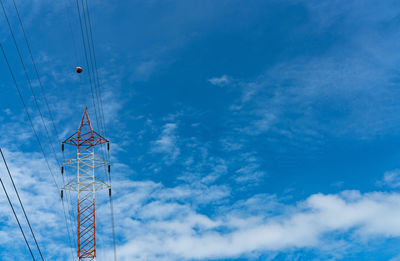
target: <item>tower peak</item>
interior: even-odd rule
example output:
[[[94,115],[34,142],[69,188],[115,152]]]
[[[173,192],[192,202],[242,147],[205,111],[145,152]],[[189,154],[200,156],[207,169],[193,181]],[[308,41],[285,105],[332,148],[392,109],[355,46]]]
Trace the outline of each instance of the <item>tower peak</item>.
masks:
[[[86,106],[78,129],[72,136],[71,136],[62,143],[67,144],[73,145],[79,147],[89,148],[98,145],[105,143],[108,143],[109,141],[95,131],[93,129],[89,116],[87,109],[87,107]]]
[[[93,129],[90,119],[87,109],[87,107],[85,107],[80,124],[78,130],[80,132],[91,131],[92,133]]]

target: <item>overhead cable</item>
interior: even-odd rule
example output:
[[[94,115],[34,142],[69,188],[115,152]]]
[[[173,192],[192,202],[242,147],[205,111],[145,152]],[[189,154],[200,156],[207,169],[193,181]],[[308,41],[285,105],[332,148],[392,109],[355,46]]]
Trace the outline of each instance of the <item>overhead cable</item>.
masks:
[[[45,160],[48,169],[52,177],[54,183],[57,189],[58,192],[59,190],[59,186],[51,169],[49,162],[42,145],[37,132],[35,128],[31,117],[24,100],[18,84],[16,80],[15,76],[9,62],[2,44],[0,44],[0,48],[12,78],[22,104],[23,104],[24,109],[29,121],[34,134],[38,142],[41,151]],[[68,224],[66,218],[65,213],[64,215],[65,221],[68,230]],[[65,212],[65,208],[64,210],[64,214]],[[1,0],[0,1],[2,4]]]
[[[43,261],[44,261],[44,259],[40,248],[35,235],[32,228],[31,224],[25,210],[24,206],[22,202],[15,184],[14,180],[10,171],[6,160],[3,153],[2,149],[0,147],[0,152],[5,166],[6,168],[11,181],[15,192],[17,196],[19,202],[23,212],[28,225],[31,233],[35,242],[37,248],[39,253],[42,260]]]
[[[85,40],[84,32],[80,9],[79,0],[76,0],[76,4],[78,13],[78,15],[80,26],[81,33],[83,46],[84,48],[84,54],[87,67],[89,75],[89,81],[91,90],[92,100],[94,108],[97,126],[99,124],[99,120],[98,119],[96,105],[94,96],[93,85],[92,81],[91,72],[89,64],[89,60],[88,56],[87,51]]]
[[[101,95],[102,96],[98,72],[97,62],[94,42],[90,11],[88,3],[88,0],[85,0],[87,16],[89,27],[89,32],[87,37],[91,39],[91,46],[93,54],[94,65],[95,83],[97,80],[97,87],[96,92],[101,120],[102,122],[104,133],[106,136],[106,130],[107,132],[104,114],[102,99]],[[117,261],[116,240],[115,229],[115,225],[113,205],[112,196],[110,192],[109,198],[110,202],[110,206],[112,229],[114,257],[114,261]],[[110,188],[111,186],[111,174],[109,171],[108,177]],[[110,163],[110,154],[108,149],[107,152],[108,160]],[[95,86],[96,88],[96,83]],[[104,150],[105,152],[105,147]]]
[[[16,213],[13,205],[11,201],[6,188],[0,176],[0,180],[3,190],[4,191],[7,198],[9,204],[11,208],[15,218],[18,224],[18,226],[22,234],[27,247],[33,260],[35,261],[35,257],[34,256],[31,248],[23,230],[20,222]]]
[[[0,1],[2,7],[3,13],[7,22],[9,30],[11,34],[15,48],[16,48],[21,64],[23,68],[26,79],[28,83],[29,88],[31,92],[35,102],[35,104],[39,112],[40,117],[46,133],[48,140],[59,166],[60,166],[60,162],[53,146],[53,143],[51,138],[47,127],[43,117],[37,98],[33,89],[32,85],[27,69],[23,60],[22,55],[17,43],[13,30],[11,25],[5,8],[3,2],[3,0],[0,0]],[[39,80],[40,82],[40,78],[39,76]]]

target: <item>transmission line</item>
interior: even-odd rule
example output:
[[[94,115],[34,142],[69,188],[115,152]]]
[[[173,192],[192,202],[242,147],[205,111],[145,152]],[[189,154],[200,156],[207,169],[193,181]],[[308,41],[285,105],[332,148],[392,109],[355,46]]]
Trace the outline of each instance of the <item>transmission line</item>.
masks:
[[[8,27],[12,37],[14,45],[16,48],[21,64],[23,68],[28,85],[34,99],[35,103],[36,106],[39,112],[41,120],[45,130],[50,145],[55,156],[57,162],[60,167],[60,162],[56,153],[53,146],[53,143],[50,137],[49,132],[44,120],[43,115],[42,113],[34,91],[32,85],[27,69],[23,60],[22,55],[19,48],[13,31],[8,17],[3,3],[3,0],[0,0],[1,6],[8,25]],[[40,78],[38,77],[38,78],[40,82]]]
[[[99,110],[100,118],[103,129],[104,134],[106,137],[106,126],[105,122],[103,106],[101,90],[99,78],[98,73],[97,62],[94,43],[92,25],[90,15],[90,11],[87,0],[85,0],[87,16],[89,27],[89,35],[87,32],[87,36],[91,43],[91,50],[89,51],[93,52],[93,54],[92,69],[94,66],[93,72],[94,76],[96,94]],[[110,157],[109,150],[107,150],[108,152],[106,155],[108,156],[108,160],[110,161]],[[104,157],[105,150],[104,146],[102,151],[103,155]]]
[[[7,171],[13,186],[14,190],[16,194],[21,207],[30,230],[38,250],[41,257],[42,261],[44,261],[44,259],[38,243],[37,241],[31,225],[28,217],[26,213],[25,209],[21,200],[13,178],[10,171],[7,163],[2,150],[0,147],[0,152],[4,163],[6,167]]]
[[[56,127],[52,111],[51,111],[46,95],[37,67],[30,45],[27,35],[24,28],[20,13],[16,4],[15,0],[13,0],[13,3],[19,22],[25,41],[27,47],[30,55],[31,61],[33,65],[35,71],[36,77],[38,80],[41,91],[42,96],[45,102],[50,118],[53,127],[56,135],[57,140],[59,143],[61,142],[58,131]],[[54,150],[52,143],[51,144],[52,148],[55,155],[58,163],[58,159]],[[74,41],[75,53],[75,58],[77,58],[76,54],[76,50],[75,43]],[[71,25],[71,24],[69,24],[71,32],[72,34]],[[51,139],[50,138],[47,132],[47,134],[49,139]],[[43,124],[44,124],[43,118],[42,120]],[[63,184],[64,182],[64,176],[63,178]],[[71,201],[70,197],[68,201]],[[45,125],[46,131],[48,130],[47,129]],[[69,210],[70,208],[68,204]],[[71,211],[70,209],[69,212]]]
[[[94,65],[94,69],[95,87],[96,89],[96,80],[97,84],[96,94],[99,107],[99,112],[103,127],[104,134],[106,135],[106,125],[104,115],[103,105],[101,95],[100,81],[99,80],[97,62],[94,43],[92,25],[90,15],[90,10],[88,4],[88,0],[85,0],[87,15],[89,27],[89,36],[87,31],[87,37],[90,38],[93,55]],[[116,245],[115,226],[114,214],[112,197],[111,189],[109,195],[112,229],[113,242],[114,254],[114,260],[116,261],[117,259]],[[109,171],[108,177],[110,188],[111,186],[111,175]],[[110,163],[110,155],[108,149],[106,154]],[[89,48],[90,50],[90,43]],[[92,65],[93,67],[93,60]],[[104,151],[103,152],[104,155]]]
[[[60,167],[60,163],[56,152],[55,151],[52,140],[45,122],[36,96],[31,83],[30,78],[24,63],[20,50],[16,41],[15,36],[10,23],[2,0],[0,0],[2,7],[3,12],[7,22],[9,30],[12,36],[13,42],[17,50],[18,55],[22,66],[24,70],[26,79],[27,79],[28,85],[34,99],[35,103],[40,115],[41,119],[43,125],[53,153],[58,164]],[[45,94],[44,90],[32,52],[20,15],[18,8],[14,0],[13,1],[14,7],[16,11],[20,26],[22,30],[23,34],[30,56],[32,63],[34,67],[37,78],[41,89],[42,95],[45,101],[52,123],[58,140],[60,140],[57,129],[55,125],[53,115],[51,112],[50,107]],[[43,153],[45,152],[41,147]],[[52,175],[55,182],[54,175]],[[65,208],[64,205],[63,203],[63,208]]]
[[[45,160],[48,169],[52,177],[54,183],[57,189],[58,192],[59,190],[59,186],[51,169],[50,166],[49,162],[42,145],[37,132],[33,124],[33,122],[22,95],[14,74],[7,57],[3,47],[0,43],[0,48],[12,78],[22,104],[23,104],[24,109],[29,121],[34,134],[38,142],[41,151]],[[65,214],[64,214],[65,222],[68,230],[68,225]],[[3,2],[0,0],[0,4],[1,3]],[[65,209],[64,209],[64,213],[65,213]]]
[[[27,115],[31,126],[35,136],[39,144],[39,146],[44,157],[46,162],[46,164],[50,172],[54,183],[58,190],[59,189],[59,185],[57,183],[54,175],[52,171],[51,170],[50,165],[44,151],[43,147],[41,143],[37,132],[35,128],[31,117],[24,100],[18,84],[7,57],[3,48],[2,44],[0,44],[0,48],[4,57],[9,70],[21,101],[23,105],[25,111]]]
[[[87,51],[85,40],[84,31],[82,22],[81,13],[80,9],[79,0],[76,0],[76,4],[77,8],[79,21],[80,25],[82,40],[83,45],[84,49],[84,53],[86,64],[88,69],[89,77],[89,81],[91,90],[92,100],[94,108],[96,120],[97,125],[99,125],[99,121],[98,119],[96,106],[93,89],[93,85],[92,80],[91,73]]]
[[[85,21],[86,33],[88,41],[90,56],[93,60],[91,59],[92,68],[93,76],[95,84],[95,88],[96,96],[98,104],[100,117],[100,123],[102,124],[104,135],[106,135],[106,131],[104,118],[104,114],[103,110],[102,103],[100,88],[100,84],[98,74],[97,64],[95,50],[94,42],[93,38],[92,27],[89,8],[87,0],[85,0],[86,9],[88,25],[89,30],[87,29],[86,22],[86,18]],[[83,5],[83,1],[82,4],[83,8],[84,14],[85,12],[85,8]]]
[[[86,49],[81,18],[79,8],[79,3],[77,2],[80,23],[82,36],[85,52],[86,63],[88,67],[90,84],[93,104],[98,125],[102,126],[105,132],[104,114],[101,97],[100,87],[96,88],[99,84],[97,68],[97,63],[95,59],[95,55],[92,32],[90,18],[88,14],[91,38],[89,37],[88,32],[85,12],[85,8],[82,1],[82,6],[89,52],[90,61],[91,67],[89,67],[89,61]],[[60,166],[59,160],[53,146],[52,140],[51,139],[39,105],[35,94],[33,90],[31,82],[20,51],[8,18],[2,0],[1,2],[2,8],[5,16],[16,48],[25,73],[25,76],[27,80],[38,110],[53,152],[58,163]],[[58,140],[60,140],[57,129],[54,122],[54,118],[51,112],[49,104],[45,94],[44,90],[32,52],[29,43],[15,0],[13,0],[14,7],[17,13],[18,18],[29,52],[41,90],[42,95],[44,99]],[[58,185],[51,170],[46,156],[37,133],[32,123],[32,120],[27,109],[21,93],[17,85],[3,48],[1,47],[3,54],[4,55],[17,88],[20,97],[31,124],[32,128],[39,143],[40,147],[56,186],[58,189]],[[98,104],[98,108],[100,116],[100,122],[97,115],[97,109],[93,93],[92,78],[93,77],[95,92]],[[114,253],[115,251],[115,241],[114,222],[113,213],[112,215],[114,246]],[[110,200],[111,212],[113,212],[112,202],[110,193]],[[93,58],[90,43],[90,39],[93,46]],[[64,216],[66,219],[64,202],[63,203]],[[69,230],[68,223],[66,222],[69,237]],[[86,2],[86,7],[88,7],[87,0]],[[98,97],[100,92],[100,98]],[[111,186],[111,178],[110,181]]]
[[[54,118],[49,105],[42,83],[41,78],[39,74],[35,60],[33,56],[29,41],[23,25],[23,23],[17,6],[15,0],[13,0],[13,3],[19,22],[25,40],[30,56],[35,72],[36,76],[38,80],[42,95],[44,99],[50,118],[53,127],[57,137],[57,140],[60,141],[58,131],[54,122]]]
[[[30,246],[28,242],[17,215],[16,214],[15,210],[9,196],[5,186],[0,176],[0,181],[3,189],[7,198],[9,204],[11,208],[15,218],[18,224],[20,230],[23,236],[25,242],[29,250],[31,256],[34,261],[35,261],[35,258],[32,251]]]
[[[80,1],[76,0],[76,4],[77,8],[80,26],[86,64],[88,68],[90,86],[91,90],[92,100],[94,108],[97,123],[98,127],[103,128],[103,132],[106,133],[104,114],[103,106],[101,97],[100,80],[99,82],[97,63],[95,51],[90,13],[87,0],[83,1],[81,0],[82,10],[81,13],[79,2]],[[115,230],[115,226],[113,206],[112,200],[111,189],[110,190],[109,196],[110,202],[111,218],[113,239],[114,255],[114,260],[117,261],[116,247]],[[111,188],[111,177],[109,171],[108,177],[109,183]],[[107,155],[110,161],[110,156],[109,151]],[[95,97],[96,96],[97,104],[98,103],[96,107]],[[99,112],[99,117],[97,116],[97,109]],[[84,21],[82,24],[82,15]],[[103,156],[104,154],[104,150],[102,150]],[[86,42],[85,39],[85,33],[86,35]],[[93,82],[91,81],[93,76]],[[94,92],[93,89],[93,84],[94,86]]]

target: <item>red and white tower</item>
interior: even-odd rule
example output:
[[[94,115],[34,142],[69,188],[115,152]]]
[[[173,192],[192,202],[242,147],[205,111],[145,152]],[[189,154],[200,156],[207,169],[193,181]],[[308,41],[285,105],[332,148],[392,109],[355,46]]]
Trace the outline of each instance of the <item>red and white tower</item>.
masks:
[[[96,146],[107,143],[107,149],[109,149],[109,141],[93,130],[88,113],[86,108],[85,108],[78,130],[71,136],[62,142],[62,149],[64,152],[64,144],[74,145],[77,151],[76,155],[64,162],[62,168],[62,174],[64,171],[64,167],[70,167],[75,168],[77,172],[77,176],[62,187],[61,195],[63,195],[63,191],[66,190],[77,192],[77,256],[79,261],[84,260],[96,260],[96,247],[95,194],[99,190],[109,189],[111,194],[111,186],[95,176],[95,169],[104,166],[108,166],[108,173],[110,170],[110,163],[95,153]]]

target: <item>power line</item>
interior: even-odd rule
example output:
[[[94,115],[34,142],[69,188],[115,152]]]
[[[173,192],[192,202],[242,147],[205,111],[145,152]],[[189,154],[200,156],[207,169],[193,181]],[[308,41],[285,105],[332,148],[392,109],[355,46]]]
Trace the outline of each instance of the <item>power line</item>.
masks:
[[[36,77],[38,80],[41,91],[42,96],[44,100],[52,123],[56,136],[58,142],[61,142],[58,131],[56,127],[52,111],[51,111],[42,82],[37,67],[30,45],[26,32],[24,28],[22,20],[17,6],[15,0],[13,0],[13,4],[18,18],[21,29],[22,30],[26,45],[30,55],[31,61],[33,65],[35,71]],[[54,150],[52,143],[51,144],[52,148],[57,160],[58,161],[57,155]],[[75,58],[77,58],[76,55],[76,50],[75,43],[74,41],[75,53]],[[72,34],[71,24],[69,24],[70,28]],[[48,132],[47,134],[49,139],[50,139]],[[70,233],[68,233],[69,238],[70,237]],[[44,124],[43,118],[42,120],[43,124]],[[46,130],[47,132],[47,129],[45,125]],[[61,203],[64,205],[64,202]],[[69,201],[71,200],[69,197]],[[71,245],[72,243],[70,239]]]
[[[15,191],[20,204],[26,220],[32,235],[38,250],[42,260],[44,261],[44,259],[38,243],[37,241],[31,225],[28,217],[26,213],[25,209],[21,200],[13,178],[10,171],[7,163],[2,150],[0,147],[0,152],[4,163],[6,167],[7,171],[13,186],[14,190]]]
[[[35,73],[38,80],[42,95],[44,99],[50,118],[57,137],[58,141],[60,141],[58,131],[54,122],[53,114],[51,112],[50,108],[42,83],[41,78],[39,74],[35,60],[33,56],[32,52],[27,35],[25,31],[21,17],[17,6],[15,0],[13,0],[13,4],[16,11],[20,26],[22,30],[25,41],[29,52],[32,63],[34,67]]]
[[[80,15],[79,5],[77,2],[82,34],[85,53],[86,63],[88,67],[92,98],[97,121],[100,126],[102,126],[105,133],[104,115],[101,97],[100,99],[96,85],[99,84],[97,68],[97,64],[93,65],[92,54],[86,21],[85,8],[82,3],[83,12],[87,37],[91,68],[89,66],[89,60],[87,56]],[[10,24],[2,1],[0,0],[2,5],[3,11],[7,21],[16,48],[25,73],[25,76],[27,80],[38,110],[44,127],[52,149],[58,164],[60,164],[46,125],[35,94],[33,90],[31,82],[20,51]],[[42,95],[44,99],[58,140],[59,140],[58,130],[55,126],[54,119],[49,106],[44,90],[30,46],[22,22],[18,9],[14,0],[13,1],[20,24],[29,52],[41,89]],[[58,188],[58,185],[51,170],[47,159],[39,138],[33,126],[31,118],[22,97],[21,93],[17,87],[20,97],[31,124],[33,130],[41,148],[44,157],[57,188]],[[94,98],[91,73],[93,76],[96,96],[98,103],[98,108],[100,115],[100,121],[98,121],[96,104]],[[114,239],[114,252],[115,250],[115,236],[113,232]],[[64,202],[63,203],[64,215],[65,217],[65,211]],[[5,56],[4,49],[2,48],[3,55]],[[11,74],[12,71],[7,61]],[[67,221],[66,221],[68,232],[69,232]],[[93,48],[93,57],[95,54]],[[110,205],[112,210],[112,201]],[[93,38],[91,38],[92,43],[93,45]],[[96,74],[94,71],[96,66]],[[114,224],[113,226],[113,230],[114,232]],[[96,75],[97,77],[97,83],[96,80]],[[15,82],[15,77],[13,76]],[[90,31],[91,33],[91,26]]]
[[[87,36],[91,43],[91,48],[90,52],[93,52],[93,55],[92,68],[94,67],[93,71],[95,84],[96,95],[99,109],[100,119],[103,129],[104,135],[107,136],[107,131],[105,122],[103,106],[101,89],[100,84],[98,73],[97,62],[94,43],[92,25],[90,15],[90,11],[89,7],[88,2],[89,1],[85,0],[87,16],[89,27],[89,35],[87,32]],[[107,154],[108,158],[108,162],[110,159],[109,149]],[[105,150],[104,146],[102,151],[104,157]]]
[[[86,10],[89,30],[87,29],[86,24],[86,18],[85,21],[86,33],[88,41],[90,55],[91,59],[93,76],[95,84],[95,88],[96,96],[98,104],[100,117],[100,123],[102,124],[104,135],[106,135],[106,131],[104,119],[104,114],[103,110],[102,103],[100,88],[100,84],[98,74],[97,63],[94,43],[92,29],[92,25],[90,17],[90,12],[87,0],[85,0]],[[85,9],[82,1],[83,10],[85,15]],[[93,56],[93,61],[92,59]]]
[[[43,147],[41,143],[37,132],[35,128],[31,117],[24,100],[18,84],[7,57],[3,48],[2,44],[0,44],[0,48],[4,57],[9,70],[21,101],[23,105],[25,111],[27,115],[31,126],[35,136],[39,144],[39,146],[44,157],[46,162],[46,164],[50,172],[53,179],[53,181],[58,190],[59,190],[59,186],[56,181],[55,177],[52,171],[51,170],[50,165],[44,151]],[[0,4],[2,1],[0,0]]]
[[[8,25],[8,27],[12,37],[14,45],[15,46],[22,66],[25,74],[26,79],[28,83],[28,86],[31,92],[35,102],[35,104],[39,112],[41,120],[45,130],[48,140],[59,166],[60,166],[60,162],[56,153],[53,146],[53,143],[50,137],[49,132],[44,120],[43,115],[42,113],[34,91],[32,85],[27,69],[23,60],[22,55],[19,48],[13,31],[2,0],[0,0],[1,6]],[[39,80],[40,82],[40,77]]]
[[[48,169],[52,177],[54,183],[57,189],[57,191],[59,191],[59,187],[57,183],[54,175],[51,169],[47,158],[37,132],[35,128],[34,127],[33,122],[26,105],[19,87],[14,74],[11,67],[2,45],[3,44],[0,44],[0,48],[7,65],[11,76],[18,93],[20,99],[23,105],[25,112],[26,113],[30,123],[31,127],[38,142],[41,151],[45,160]],[[68,225],[65,214],[64,214],[65,222],[68,230]],[[64,212],[65,213],[65,209],[63,204]],[[3,2],[0,0],[0,4],[1,3]]]
[[[56,134],[57,140],[60,141],[59,135],[57,129],[55,125],[54,118],[49,105],[43,86],[37,67],[35,60],[33,56],[32,52],[27,35],[25,31],[21,17],[17,6],[15,0],[13,0],[14,7],[16,12],[23,35],[30,55],[31,61],[34,67],[35,73],[39,83],[41,91],[42,96],[44,100],[54,129]],[[59,165],[59,160],[56,153],[54,149],[52,140],[50,137],[49,132],[43,118],[43,116],[35,94],[32,87],[30,79],[23,61],[21,54],[12,29],[7,16],[3,3],[1,2],[3,9],[4,14],[6,18],[10,31],[12,35],[14,44],[16,48],[28,82],[31,91],[40,115],[48,139],[55,157]],[[64,202],[62,202],[64,212],[64,216],[66,219],[65,211]],[[68,225],[67,223],[68,237],[70,237],[70,234]],[[71,239],[70,242],[72,244]]]
[[[67,0],[64,0],[64,2],[66,9],[68,9],[70,13],[70,15],[67,15],[68,19],[68,25],[71,36],[72,43],[74,51],[75,61],[76,66],[78,63],[78,50],[76,42],[76,40],[74,32],[72,28],[73,26],[72,19],[73,13],[71,9],[73,7],[72,3],[70,6],[67,2]],[[70,8],[67,8],[68,5]]]
[[[68,25],[71,37],[71,39],[74,51],[75,60],[73,66],[74,67],[75,67],[80,64],[83,59],[83,54],[78,51],[79,40],[78,42],[75,35],[75,31],[71,28],[73,28],[73,24],[74,10],[74,4],[73,0],[64,0],[65,5],[68,13],[70,13],[66,15],[68,18]],[[81,104],[79,100],[79,96],[80,98],[82,93],[83,88],[81,88],[82,84],[82,77],[78,77],[79,81],[79,92],[75,91],[74,94],[76,95],[75,99],[77,107]]]
[[[80,0],[76,0],[76,4],[77,8],[79,21],[80,25],[82,40],[83,45],[84,49],[85,59],[89,75],[89,81],[91,90],[92,100],[94,108],[96,120],[97,126],[99,123],[97,113],[93,89],[93,85],[92,80],[91,73],[89,65],[89,61],[87,51],[85,40],[84,32],[83,27],[80,8],[79,1]]]
[[[35,258],[26,237],[19,220],[17,216],[14,208],[7,191],[3,182],[1,178],[0,177],[0,181],[3,189],[5,193],[9,204],[13,212],[15,218],[18,224],[20,230],[23,236],[25,242],[28,248],[32,258],[35,261]]]
[[[102,123],[105,136],[106,134],[106,125],[104,116],[104,112],[101,91],[99,78],[98,73],[97,61],[96,57],[92,26],[90,15],[90,10],[88,4],[88,0],[85,0],[88,20],[89,26],[89,32],[90,36],[86,36],[91,39],[92,51],[93,52],[95,84],[97,80],[97,85],[96,94],[99,105],[99,110],[100,116]],[[115,225],[113,205],[111,190],[111,174],[109,171],[108,177],[110,188],[109,198],[110,202],[110,206],[112,229],[113,242],[114,254],[114,260],[117,261],[116,241],[115,230]],[[108,160],[110,163],[110,154],[108,149],[107,152]],[[104,156],[105,147],[103,153]],[[95,86],[96,89],[96,83]]]
[[[94,86],[99,107],[100,121],[97,116],[97,110],[95,105],[94,106],[97,124],[98,126],[103,127],[103,132],[105,133],[104,113],[102,113],[102,104],[100,103],[101,99],[99,98],[98,89],[100,89],[99,84],[97,68],[97,64],[95,56],[93,36],[92,32],[91,25],[89,10],[87,0],[86,3],[86,13],[85,10],[85,6],[82,0],[81,1],[85,28],[86,30],[87,49],[84,48],[86,61],[88,67],[89,73],[89,79],[91,79],[91,74],[93,73],[94,82]],[[111,217],[113,239],[114,259],[116,261],[117,259],[116,248],[115,229],[115,225],[111,192],[109,196],[110,201],[110,205]],[[82,39],[84,46],[85,46],[84,34],[83,30],[82,21],[80,14],[79,2],[77,1],[77,5],[81,27]],[[87,53],[88,48],[90,58],[91,68],[89,68],[89,61]],[[95,104],[93,92],[93,88],[91,84],[92,97],[94,105]],[[111,180],[110,175],[108,175],[110,185],[111,187]],[[88,23],[90,30],[90,34],[89,36]],[[104,154],[104,150],[102,150],[103,156]],[[91,55],[93,51],[93,56]],[[88,18],[88,22],[86,21]]]

